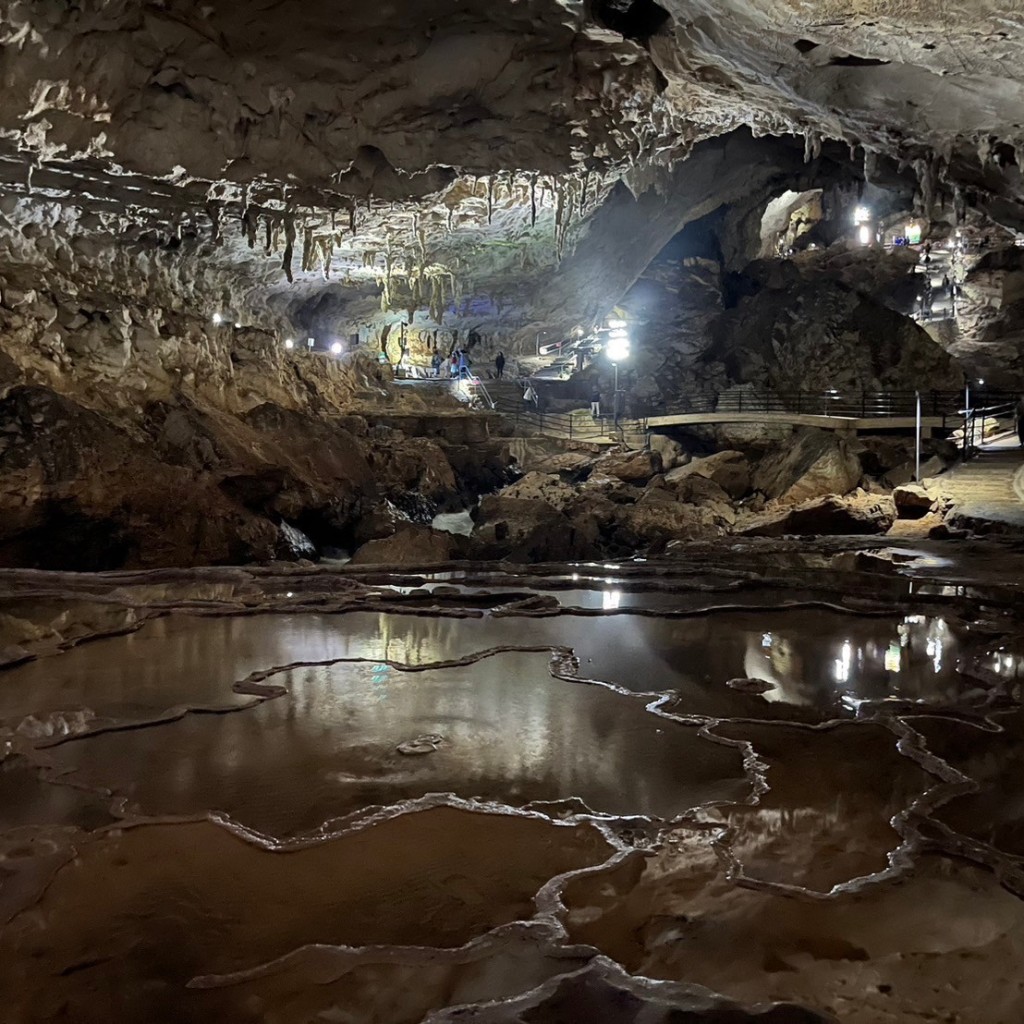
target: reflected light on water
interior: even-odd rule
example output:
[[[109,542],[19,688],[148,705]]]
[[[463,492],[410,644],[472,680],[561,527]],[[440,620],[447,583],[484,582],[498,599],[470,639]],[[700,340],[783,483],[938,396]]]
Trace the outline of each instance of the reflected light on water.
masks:
[[[613,610],[619,608],[622,596],[621,591],[614,590],[603,592],[602,604],[603,610]]]

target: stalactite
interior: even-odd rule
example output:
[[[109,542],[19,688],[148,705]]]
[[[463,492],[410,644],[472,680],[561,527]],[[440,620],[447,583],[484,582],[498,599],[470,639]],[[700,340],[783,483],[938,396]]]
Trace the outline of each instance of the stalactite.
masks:
[[[292,261],[296,231],[293,217],[285,214],[284,221],[285,245],[283,256],[282,265],[289,283],[293,282]]]
[[[494,177],[493,174],[488,177],[487,186],[487,222],[489,226],[492,222],[493,217],[494,195]]]
[[[272,253],[273,229],[274,218],[267,214],[265,221],[265,236],[264,253],[269,256]]]
[[[313,234],[312,229],[306,228],[304,232],[301,267],[303,272],[307,272],[312,269],[312,250]]]
[[[332,260],[333,258],[333,241],[331,236],[322,236],[318,241],[322,266],[323,277],[325,281],[329,279]]]
[[[218,246],[222,245],[220,216],[221,212],[219,204],[209,201],[206,205],[206,211],[211,220],[212,230],[211,241],[213,245]]]
[[[589,180],[590,175],[589,171],[584,171],[581,181],[581,186],[579,204],[579,215],[582,220],[585,211]]]
[[[353,199],[350,204],[349,209],[349,229],[353,236],[356,232],[356,212],[357,208],[356,203]]]
[[[251,205],[247,205],[243,214],[242,221],[243,230],[249,249],[255,249],[256,239],[259,223],[259,215],[258,208]]]
[[[554,219],[555,251],[556,259],[560,260],[562,255],[563,233],[563,222],[565,215],[565,189],[553,180],[552,185],[555,197],[555,215]]]
[[[531,216],[531,227],[536,226],[537,212],[537,201],[536,194],[537,178],[535,174],[530,180],[530,194]]]

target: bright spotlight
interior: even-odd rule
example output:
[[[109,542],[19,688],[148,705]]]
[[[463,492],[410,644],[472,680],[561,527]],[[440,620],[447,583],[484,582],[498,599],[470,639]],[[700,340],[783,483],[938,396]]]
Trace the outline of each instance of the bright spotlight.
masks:
[[[243,325],[240,321],[236,321],[234,325],[236,329],[241,329]]]
[[[220,313],[213,313],[212,320],[215,325],[220,325],[223,319]]]
[[[869,208],[859,204],[855,209],[854,214],[854,221],[855,225],[863,225],[871,219],[871,212]]]
[[[627,325],[626,321],[619,319],[609,319],[607,323],[609,328],[615,329],[620,328],[625,328]]]
[[[859,229],[859,240],[862,245],[870,245],[871,237],[870,227],[866,224],[862,224]]]
[[[330,346],[331,352],[336,355],[341,354],[342,350],[342,346],[340,342],[336,341]]]
[[[285,348],[290,350],[294,348],[294,343],[293,339],[289,338],[284,340],[284,344]]]
[[[622,362],[628,359],[630,355],[630,339],[624,331],[620,333],[616,332],[612,334],[606,347],[606,352],[608,357],[611,362],[616,363]]]

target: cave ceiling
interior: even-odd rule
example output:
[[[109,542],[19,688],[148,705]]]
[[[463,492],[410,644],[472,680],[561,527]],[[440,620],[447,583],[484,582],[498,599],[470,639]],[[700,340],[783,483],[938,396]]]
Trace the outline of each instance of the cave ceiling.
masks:
[[[969,187],[1011,228],[1022,219],[1016,151],[1024,135],[1024,3],[970,0],[628,0],[423,0],[366,4],[264,0],[257,2],[0,1],[0,224],[8,287],[40,278],[98,304],[114,300],[232,309],[240,317],[307,326],[316,307],[347,327],[416,312],[426,323],[507,322],[515,329],[602,315],[676,229],[720,205],[797,187],[813,187],[884,166],[911,176],[925,208],[941,193]],[[629,237],[629,251],[615,258],[616,242]],[[749,176],[736,175],[735,161],[746,161]]]

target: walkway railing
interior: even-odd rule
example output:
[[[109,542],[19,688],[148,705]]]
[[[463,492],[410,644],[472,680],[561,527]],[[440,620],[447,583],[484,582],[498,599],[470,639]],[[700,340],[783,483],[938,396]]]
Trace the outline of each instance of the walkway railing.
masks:
[[[606,441],[610,439],[622,441],[629,435],[643,435],[646,444],[647,427],[645,421],[621,418],[616,425],[612,416],[603,416],[596,420],[582,412],[575,413],[552,413],[529,408],[525,403],[520,404],[499,399],[495,407],[511,424],[516,432],[537,434],[571,440],[584,441]]]
[[[736,389],[718,394],[703,392],[684,393],[668,402],[639,407],[634,402],[627,410],[629,416],[620,416],[617,423],[610,414],[593,421],[581,413],[550,413],[531,408],[519,401],[500,398],[495,404],[487,395],[490,407],[511,419],[515,430],[583,441],[613,438],[622,440],[627,435],[648,435],[650,419],[732,413],[809,415],[862,420],[916,417],[919,397],[921,416],[933,420],[940,417],[942,429],[963,433],[961,441],[964,460],[977,453],[983,442],[986,421],[1012,419],[1017,397],[1004,392],[984,392],[973,396],[972,408],[965,409],[963,391],[933,390],[922,392],[899,390],[870,392],[741,390]]]
[[[973,407],[967,410],[964,422],[962,445],[963,460],[966,461],[978,455],[987,442],[987,428],[991,423],[998,427],[1004,425],[1006,430],[1013,429],[1016,406],[1016,400],[1001,396],[1003,400],[980,407]],[[985,400],[990,402],[994,396],[988,395]]]
[[[874,418],[915,416],[917,408],[918,392],[905,390],[881,391],[874,392],[804,391],[744,390],[736,389],[718,394],[699,392],[684,394],[663,404],[646,406],[644,413],[647,418],[706,413],[787,413],[867,419]],[[963,391],[933,391],[921,392],[921,409],[924,416],[962,416]]]

